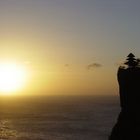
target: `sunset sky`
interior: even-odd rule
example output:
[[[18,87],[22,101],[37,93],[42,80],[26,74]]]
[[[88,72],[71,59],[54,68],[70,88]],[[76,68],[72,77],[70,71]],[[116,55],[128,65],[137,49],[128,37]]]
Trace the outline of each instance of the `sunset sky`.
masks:
[[[118,91],[116,76],[118,64],[124,61],[126,57],[130,52],[134,53],[136,57],[140,57],[140,0],[0,0],[0,63],[17,63],[27,70],[26,81],[17,94],[34,95],[47,95],[62,94],[66,95],[68,94],[72,95],[103,94],[116,94]]]

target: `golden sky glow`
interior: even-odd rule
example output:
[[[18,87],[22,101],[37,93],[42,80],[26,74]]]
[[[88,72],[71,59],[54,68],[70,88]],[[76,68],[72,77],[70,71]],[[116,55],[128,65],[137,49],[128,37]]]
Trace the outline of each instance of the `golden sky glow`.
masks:
[[[116,75],[118,66],[117,64],[123,61],[127,55],[131,52],[135,54],[138,58],[140,55],[140,46],[139,48],[140,40],[139,38],[140,34],[140,15],[139,2],[130,1],[126,2],[118,0],[115,1],[107,0],[42,0],[0,0],[0,20],[0,62],[7,66],[0,65],[2,67],[0,83],[0,91],[13,91],[17,94],[30,95],[40,95],[67,94],[71,94],[75,95],[80,94],[113,94],[118,91],[117,86],[117,80]],[[16,64],[20,64],[14,68],[10,65]]]
[[[27,77],[27,73],[23,67],[13,63],[1,63],[0,66],[0,90],[1,94],[6,95],[12,94],[12,93],[17,91],[21,89],[21,87],[22,89],[25,83],[25,80],[28,80],[26,79]]]

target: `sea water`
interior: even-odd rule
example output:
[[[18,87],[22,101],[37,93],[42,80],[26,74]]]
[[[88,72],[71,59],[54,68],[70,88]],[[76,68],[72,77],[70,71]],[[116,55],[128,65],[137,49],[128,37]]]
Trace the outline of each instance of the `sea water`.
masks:
[[[41,97],[15,97],[11,98],[9,97],[0,99],[0,140],[107,140],[112,128],[115,123],[120,109],[119,104],[118,97],[112,96],[54,96],[45,96]]]

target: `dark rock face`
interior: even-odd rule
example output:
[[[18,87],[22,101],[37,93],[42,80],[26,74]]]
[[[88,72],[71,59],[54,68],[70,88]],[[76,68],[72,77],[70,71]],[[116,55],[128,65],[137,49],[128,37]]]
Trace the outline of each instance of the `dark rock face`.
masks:
[[[128,66],[124,67],[120,67],[118,70],[118,79],[120,95],[121,112],[120,113],[116,124],[112,130],[109,140],[127,140],[140,139],[140,68],[138,58],[137,60],[133,57],[136,57],[132,54],[129,54],[128,57],[127,61],[125,64]]]

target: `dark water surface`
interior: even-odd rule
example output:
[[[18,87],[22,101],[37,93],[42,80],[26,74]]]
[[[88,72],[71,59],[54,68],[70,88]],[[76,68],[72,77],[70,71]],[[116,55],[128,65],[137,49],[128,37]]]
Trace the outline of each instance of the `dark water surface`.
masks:
[[[0,101],[0,140],[107,140],[109,134],[116,120],[119,110],[119,104],[118,97],[104,96],[82,96],[84,97],[76,96],[71,96],[67,97],[61,96],[50,96],[46,97],[27,97],[1,98]]]

